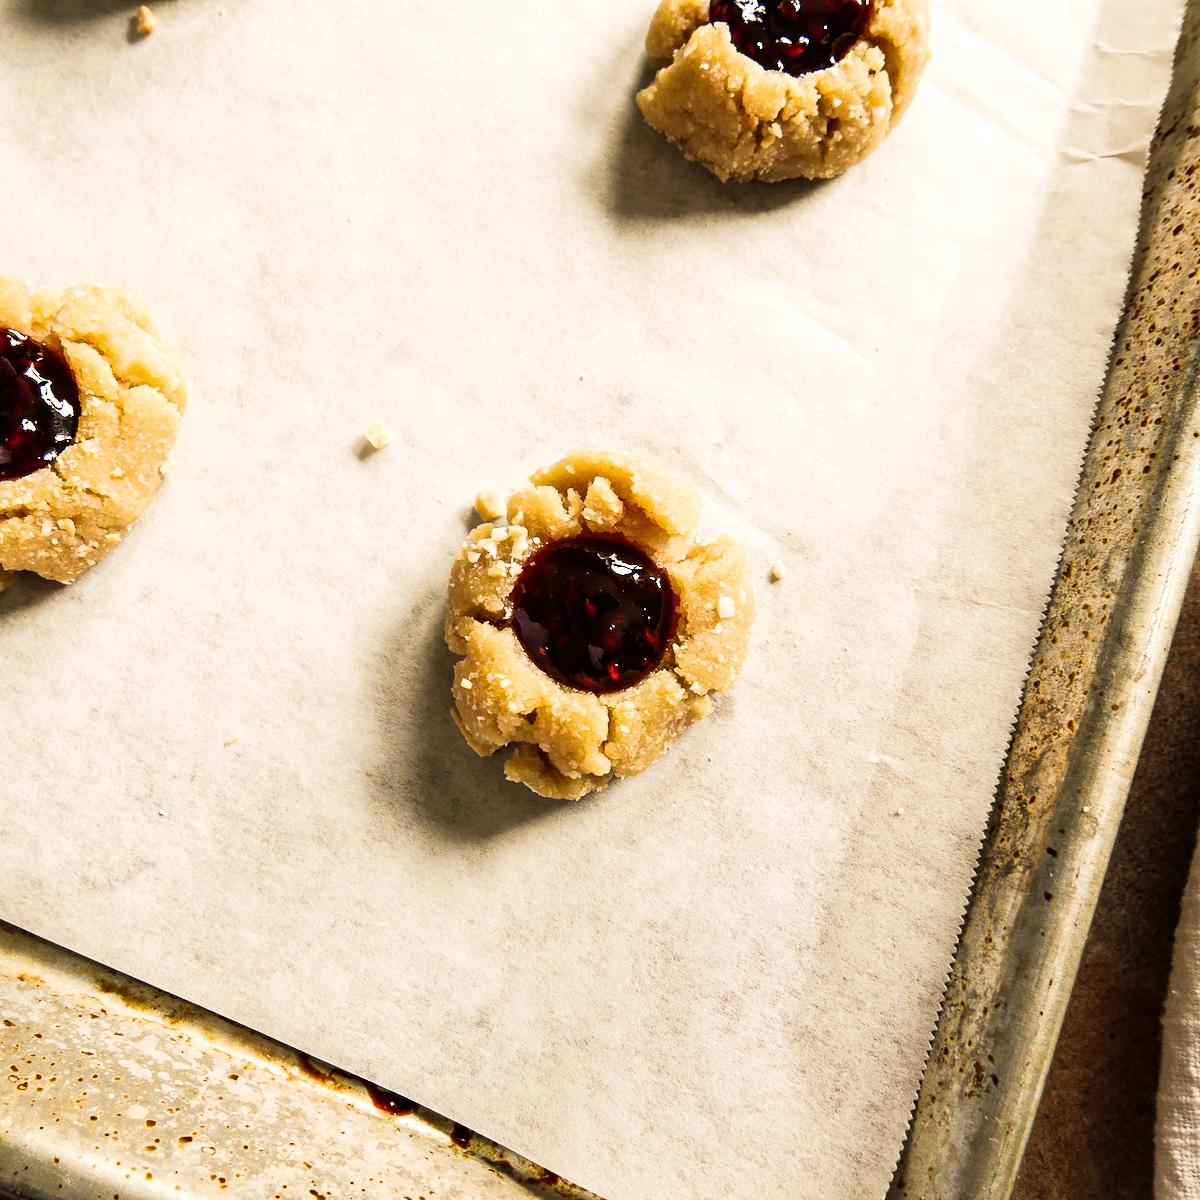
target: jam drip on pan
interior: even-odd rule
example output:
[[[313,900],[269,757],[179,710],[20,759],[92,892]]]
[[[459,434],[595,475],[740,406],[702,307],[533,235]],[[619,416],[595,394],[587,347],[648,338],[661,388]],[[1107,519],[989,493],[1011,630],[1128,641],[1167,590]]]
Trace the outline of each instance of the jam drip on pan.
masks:
[[[568,687],[604,694],[634,686],[659,666],[674,630],[676,601],[667,575],[641,550],[622,539],[583,536],[551,543],[533,555],[523,569],[512,594],[513,624],[519,640],[533,662],[550,676]]]
[[[710,0],[710,21],[727,23],[735,47],[767,70],[776,70],[797,76],[824,69],[840,61],[858,40],[868,25],[874,0]]]
[[[78,388],[68,365],[58,353],[14,330],[0,327],[0,481],[16,479],[29,475],[54,461],[75,440],[80,412]]]

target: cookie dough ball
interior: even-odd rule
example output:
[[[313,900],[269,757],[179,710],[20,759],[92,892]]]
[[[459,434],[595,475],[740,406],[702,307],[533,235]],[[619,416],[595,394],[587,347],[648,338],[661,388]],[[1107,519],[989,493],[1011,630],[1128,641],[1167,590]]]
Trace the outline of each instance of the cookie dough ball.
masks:
[[[20,433],[0,428],[0,505],[0,589],[25,570],[62,583],[70,583],[116,546],[152,500],[186,403],[186,390],[178,365],[163,345],[145,309],[130,296],[113,288],[87,287],[32,292],[19,280],[0,277],[0,329],[6,333],[5,344],[59,365],[78,401],[69,432],[59,434],[59,444],[22,467],[14,461]],[[0,367],[8,373],[8,405],[30,393],[18,392],[13,365],[7,358]],[[0,424],[14,425],[13,414],[0,403]]]
[[[530,486],[508,498],[504,521],[487,521],[475,528],[455,559],[450,576],[445,625],[446,644],[462,659],[455,667],[453,716],[470,747],[483,757],[513,744],[505,774],[545,797],[572,801],[606,785],[613,777],[633,775],[649,767],[687,726],[710,712],[710,693],[728,690],[743,663],[754,615],[754,596],[746,553],[734,539],[693,540],[702,502],[692,486],[647,461],[615,453],[577,452],[531,477]],[[603,592],[604,629],[580,638],[580,625],[554,628],[555,619],[530,613],[594,611],[593,598]]]
[[[652,59],[672,60],[636,98],[647,123],[724,181],[815,179],[837,176],[870,154],[894,127],[910,104],[928,58],[929,26],[927,0],[874,0],[866,26],[849,50],[833,64],[798,76],[764,67],[736,47],[728,23],[710,20],[710,0],[662,0],[646,37],[646,51]]]

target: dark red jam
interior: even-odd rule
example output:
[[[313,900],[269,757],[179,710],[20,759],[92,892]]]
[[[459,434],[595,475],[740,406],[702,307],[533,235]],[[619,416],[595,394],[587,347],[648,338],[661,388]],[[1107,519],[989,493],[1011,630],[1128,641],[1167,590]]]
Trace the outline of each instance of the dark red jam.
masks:
[[[56,352],[13,330],[0,327],[0,481],[25,477],[54,461],[75,440],[80,410],[78,388],[68,365]]]
[[[607,693],[634,686],[659,666],[671,636],[675,619],[675,596],[667,576],[645,553],[621,539],[583,536],[551,543],[534,554],[523,569],[512,594],[513,624],[518,638],[531,659],[551,677],[568,686],[595,693]]]
[[[710,21],[727,23],[735,47],[763,67],[797,76],[827,68],[839,61],[848,53],[868,26],[874,0],[710,0]]]

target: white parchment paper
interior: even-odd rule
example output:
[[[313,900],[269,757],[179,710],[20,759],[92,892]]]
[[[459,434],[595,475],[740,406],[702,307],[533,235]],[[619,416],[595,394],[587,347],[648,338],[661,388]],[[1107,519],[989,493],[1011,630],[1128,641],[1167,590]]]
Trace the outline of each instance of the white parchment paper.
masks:
[[[905,125],[871,161],[832,184],[723,187],[644,127],[633,103],[652,0],[417,3],[413,0],[173,0],[159,4],[160,32],[131,44],[126,6],[76,0],[0,0],[0,268],[44,284],[120,282],[151,303],[194,386],[172,476],[134,536],[72,589],[25,583],[0,598],[0,838],[6,869],[0,916],[403,1092],[613,1200],[882,1196],[900,1146],[993,789],[1062,538],[1135,236],[1143,158],[1168,78],[1179,0],[943,0],[935,5],[935,61]],[[711,525],[744,536],[761,581],[755,647],[734,693],[650,772],[573,806],[540,801],[470,754],[448,719],[450,660],[440,641],[444,578],[480,486],[510,485],[578,445],[654,456],[703,486]],[[361,431],[382,419],[398,436],[384,453],[359,457]],[[776,558],[792,568],[785,583],[766,582]]]

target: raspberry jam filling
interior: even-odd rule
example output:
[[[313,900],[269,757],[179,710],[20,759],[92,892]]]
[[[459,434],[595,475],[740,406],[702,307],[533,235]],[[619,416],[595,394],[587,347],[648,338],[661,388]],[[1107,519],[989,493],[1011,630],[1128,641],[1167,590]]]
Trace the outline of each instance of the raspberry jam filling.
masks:
[[[855,44],[866,28],[872,12],[873,0],[710,0],[710,21],[727,23],[735,47],[767,70],[776,70],[797,76],[827,68],[841,60]]]
[[[533,662],[554,679],[567,686],[595,693],[607,693],[634,686],[657,668],[661,662],[674,628],[676,600],[668,576],[646,555],[632,544],[615,538],[582,536],[549,544],[534,554],[525,566],[512,592],[513,624],[519,640]]]
[[[78,389],[69,367],[59,354],[12,329],[0,328],[0,481],[16,479],[29,475],[54,461],[75,439],[80,411]]]

